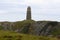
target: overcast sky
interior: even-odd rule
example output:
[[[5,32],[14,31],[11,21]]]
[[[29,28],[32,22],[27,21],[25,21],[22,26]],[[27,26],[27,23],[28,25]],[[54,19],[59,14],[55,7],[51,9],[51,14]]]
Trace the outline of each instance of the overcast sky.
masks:
[[[60,21],[60,0],[0,0],[0,21],[17,21],[21,20],[19,21],[27,19],[26,18],[26,10],[28,6],[31,6],[32,14],[32,19],[37,20],[47,20],[56,21]]]

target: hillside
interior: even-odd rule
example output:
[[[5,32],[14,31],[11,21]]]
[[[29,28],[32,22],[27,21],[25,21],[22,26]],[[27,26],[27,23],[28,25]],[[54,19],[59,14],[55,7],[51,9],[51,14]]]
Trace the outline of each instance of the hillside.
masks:
[[[27,34],[36,35],[41,36],[39,35],[46,36],[51,35],[56,36],[60,35],[60,30],[59,32],[60,28],[60,22],[52,21],[40,21],[28,20],[22,20],[24,21],[11,22],[0,22],[0,30],[10,31],[14,31],[15,32]]]
[[[8,31],[0,30],[0,40],[57,40],[57,38],[56,37],[52,37],[42,36],[38,36],[26,34],[22,34],[10,31]]]

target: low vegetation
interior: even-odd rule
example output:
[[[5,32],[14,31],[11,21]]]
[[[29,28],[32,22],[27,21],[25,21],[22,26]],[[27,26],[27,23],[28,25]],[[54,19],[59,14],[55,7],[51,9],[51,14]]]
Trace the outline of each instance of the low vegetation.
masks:
[[[0,40],[57,40],[57,38],[53,37],[40,36],[36,36],[27,34],[22,34],[14,32],[10,31],[12,32],[8,31],[6,31],[0,30]]]

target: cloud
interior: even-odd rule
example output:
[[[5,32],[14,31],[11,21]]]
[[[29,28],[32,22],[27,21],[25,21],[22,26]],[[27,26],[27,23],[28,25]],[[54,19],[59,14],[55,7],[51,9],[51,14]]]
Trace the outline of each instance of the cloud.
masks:
[[[23,5],[23,2],[25,1],[21,0],[0,0],[0,3],[7,3],[5,4],[9,3],[7,4],[13,4],[17,5],[18,4]]]
[[[24,14],[25,16],[26,14],[26,10],[27,6],[31,6],[32,10],[32,18],[36,20],[44,20],[44,19],[48,20],[46,19],[51,20],[49,19],[54,20],[55,20],[59,21],[60,13],[59,9],[60,11],[60,0],[0,0],[0,18],[1,16],[0,20],[12,20],[10,21],[14,20],[19,20],[20,18],[20,20],[25,18]],[[14,18],[9,17],[12,16]],[[8,17],[7,18],[7,16],[8,16]],[[16,18],[17,16],[17,19]]]
[[[5,10],[0,10],[0,15],[7,13],[9,12]]]

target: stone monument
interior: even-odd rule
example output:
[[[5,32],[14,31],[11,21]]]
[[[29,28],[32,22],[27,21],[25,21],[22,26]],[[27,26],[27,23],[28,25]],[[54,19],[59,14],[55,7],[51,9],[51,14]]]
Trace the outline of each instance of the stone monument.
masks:
[[[27,12],[26,20],[31,20],[31,7],[29,6],[28,5]]]

